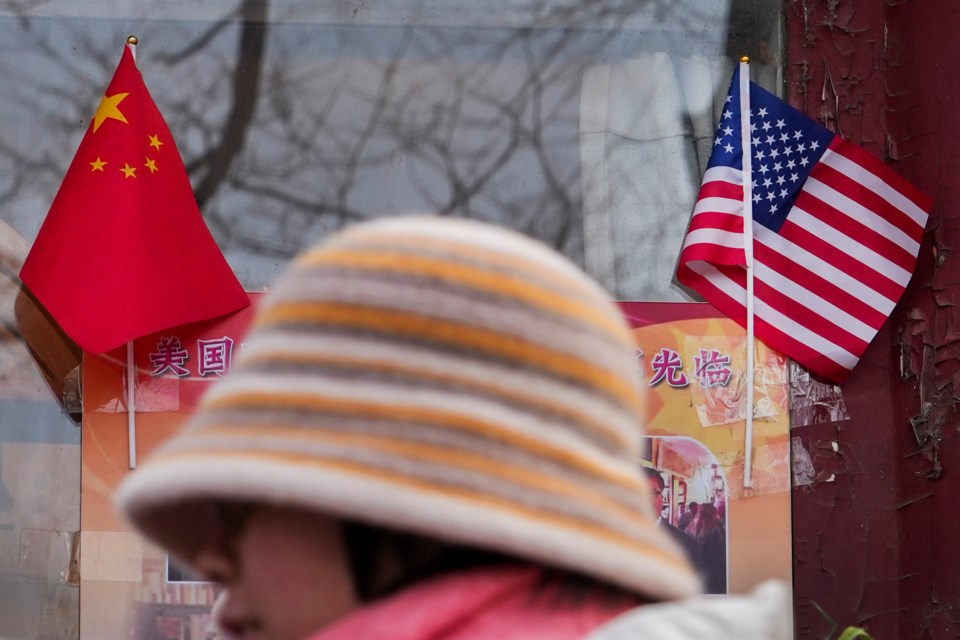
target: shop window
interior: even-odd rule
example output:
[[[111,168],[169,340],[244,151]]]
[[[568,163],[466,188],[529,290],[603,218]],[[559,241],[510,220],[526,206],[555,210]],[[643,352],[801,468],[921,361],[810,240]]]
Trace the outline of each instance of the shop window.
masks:
[[[139,36],[138,65],[179,146],[207,223],[247,289],[264,289],[299,250],[345,225],[375,217],[416,213],[477,218],[513,227],[558,248],[599,280],[615,298],[627,300],[688,300],[671,276],[734,62],[742,54],[752,55],[754,79],[777,93],[781,82],[780,3],[718,0],[540,0],[337,2],[281,0],[216,0],[194,3],[10,2],[0,12],[0,63],[6,80],[0,106],[0,304],[0,637],[125,637],[138,628],[141,638],[204,637],[213,591],[204,583],[180,582],[181,601],[158,601],[149,580],[166,581],[166,559],[128,539],[81,534],[80,445],[77,425],[79,353],[66,342],[41,337],[28,346],[20,322],[37,308],[19,288],[17,273],[130,34]],[[126,610],[115,630],[102,615],[81,616],[79,593],[87,577],[104,583],[83,600],[86,606]],[[142,563],[109,567],[108,549],[121,549]],[[75,566],[81,548],[90,574]]]

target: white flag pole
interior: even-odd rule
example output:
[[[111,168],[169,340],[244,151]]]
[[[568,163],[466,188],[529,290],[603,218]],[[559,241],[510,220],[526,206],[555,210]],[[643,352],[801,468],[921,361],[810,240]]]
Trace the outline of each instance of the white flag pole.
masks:
[[[126,360],[128,431],[128,447],[129,469],[135,469],[137,461],[136,442],[136,414],[135,397],[136,371],[134,353],[134,343],[131,339],[127,344]]]
[[[126,362],[128,430],[128,457],[130,469],[135,469],[137,464],[136,437],[136,408],[135,395],[137,379],[134,352],[134,341],[127,341]],[[132,35],[127,38],[127,43],[136,61],[136,46],[138,42],[137,37]]]
[[[749,57],[743,56],[739,66],[739,81],[741,128],[741,140],[743,175],[743,212],[744,224],[743,235],[746,269],[746,340],[747,344],[746,379],[745,458],[744,465],[743,486],[748,489],[752,484],[753,434],[755,369],[754,290],[754,248],[752,200],[752,163],[750,109],[750,88]]]

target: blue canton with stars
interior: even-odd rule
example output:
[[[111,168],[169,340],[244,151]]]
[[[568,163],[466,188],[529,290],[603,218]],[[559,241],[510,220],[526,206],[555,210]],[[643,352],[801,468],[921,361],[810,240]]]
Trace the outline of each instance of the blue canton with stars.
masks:
[[[753,190],[752,195],[754,220],[776,232],[780,230],[802,186],[834,137],[833,133],[821,126],[752,81],[750,87]],[[739,67],[734,73],[707,168],[727,166],[742,170],[739,95]]]

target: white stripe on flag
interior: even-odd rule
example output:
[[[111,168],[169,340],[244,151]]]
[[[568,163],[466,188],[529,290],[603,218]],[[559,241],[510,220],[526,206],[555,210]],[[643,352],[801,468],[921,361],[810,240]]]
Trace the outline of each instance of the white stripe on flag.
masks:
[[[893,310],[896,301],[890,299],[826,261],[759,224],[755,223],[755,238],[765,246],[822,277],[887,316]]]
[[[740,215],[742,209],[742,205],[741,201],[728,198],[716,197],[708,197],[698,201],[694,209],[694,215],[704,212],[714,212],[734,214]]]
[[[919,251],[919,243],[907,234],[899,227],[892,224],[866,207],[834,189],[830,186],[810,176],[801,190],[807,192],[823,201],[841,213],[886,237],[912,255],[916,255]]]
[[[788,217],[791,222],[797,225],[838,248],[842,247],[842,251],[871,269],[904,287],[908,284],[911,277],[911,273],[861,243],[856,239],[845,234],[839,230],[805,211],[798,206],[794,206]]]
[[[704,228],[691,231],[687,236],[683,245],[684,248],[699,244],[707,244],[720,246],[732,249],[743,249],[743,238],[742,234],[724,231],[714,228]]]
[[[858,361],[858,357],[820,335],[772,308],[761,299],[755,298],[755,314],[770,325],[847,370],[852,370]],[[746,297],[745,289],[709,264],[701,261],[687,263],[687,267],[704,277],[731,299],[742,305]]]
[[[828,148],[821,158],[822,162],[853,179],[880,197],[915,221],[922,229],[925,225],[929,215],[911,200],[878,177],[862,165]]]
[[[723,165],[720,165],[707,169],[700,184],[706,184],[712,182],[724,182],[729,183],[735,186],[743,186],[743,174],[742,170],[732,167]]]
[[[755,265],[756,273],[756,278],[780,293],[793,300],[799,305],[805,307],[865,342],[870,342],[875,335],[878,328],[869,325],[817,295],[797,282],[774,270],[765,264],[757,261]]]

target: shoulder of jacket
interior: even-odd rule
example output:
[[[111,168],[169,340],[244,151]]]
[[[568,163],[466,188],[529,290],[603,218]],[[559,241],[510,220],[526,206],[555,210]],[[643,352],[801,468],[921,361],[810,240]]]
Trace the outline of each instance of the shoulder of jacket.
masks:
[[[792,605],[790,589],[784,581],[772,580],[759,585],[751,593],[743,595],[715,596],[705,595],[667,603],[641,606],[626,612],[591,632],[583,640],[700,640],[704,638],[748,640],[789,640],[793,638]]]

